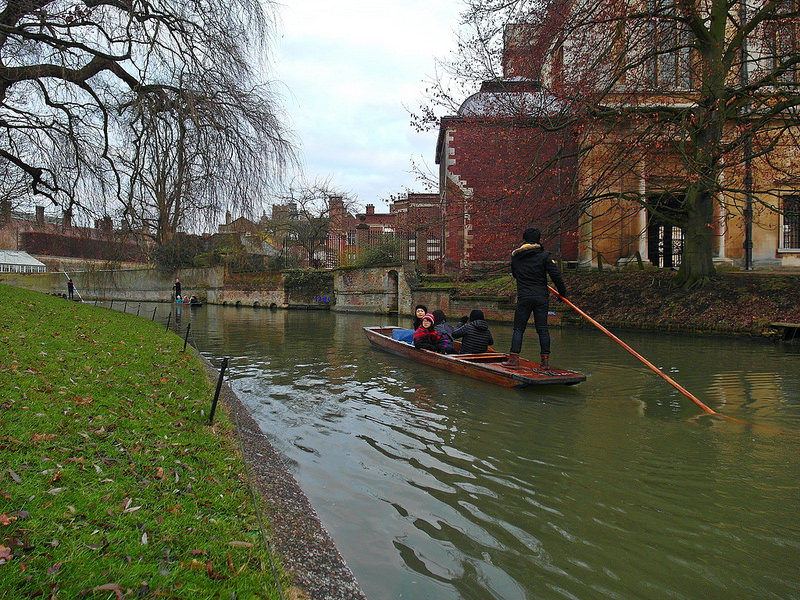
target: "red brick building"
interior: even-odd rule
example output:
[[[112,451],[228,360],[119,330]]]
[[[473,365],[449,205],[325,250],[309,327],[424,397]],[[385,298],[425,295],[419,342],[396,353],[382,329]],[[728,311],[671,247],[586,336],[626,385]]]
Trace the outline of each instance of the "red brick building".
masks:
[[[443,266],[443,241],[444,231],[441,206],[438,194],[410,193],[392,203],[388,213],[377,213],[373,204],[368,204],[364,213],[351,214],[345,210],[343,198],[333,197],[328,200],[331,220],[328,244],[328,255],[349,255],[353,258],[359,249],[370,247],[382,240],[393,240],[399,252],[398,260],[415,262],[419,270],[428,273],[441,273]]]
[[[64,259],[81,259],[120,263],[125,262],[142,263],[147,261],[149,241],[138,232],[114,230],[111,218],[107,216],[96,221],[94,228],[74,226],[68,219],[46,215],[44,206],[37,206],[33,214],[12,210],[11,203],[4,199],[0,204],[0,250],[24,251],[39,258],[52,270],[60,270]]]
[[[576,260],[578,255],[578,215],[563,212],[573,194],[577,167],[574,148],[575,139],[569,130],[548,131],[548,118],[562,110],[559,101],[544,91],[532,80],[515,77],[501,80],[484,82],[479,92],[468,98],[461,106],[457,115],[441,119],[435,159],[440,168],[440,184],[446,242],[445,269],[450,272],[499,267],[508,263],[511,250],[521,244],[521,232],[528,226],[538,227],[543,233],[543,244],[558,257],[568,261]]]

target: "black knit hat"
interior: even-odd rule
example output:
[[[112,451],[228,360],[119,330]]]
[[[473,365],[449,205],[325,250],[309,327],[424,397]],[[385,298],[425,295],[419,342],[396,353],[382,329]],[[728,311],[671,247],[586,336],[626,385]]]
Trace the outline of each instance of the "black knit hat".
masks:
[[[470,321],[483,320],[484,320],[484,314],[482,310],[478,309],[473,309],[470,314],[469,319]]]

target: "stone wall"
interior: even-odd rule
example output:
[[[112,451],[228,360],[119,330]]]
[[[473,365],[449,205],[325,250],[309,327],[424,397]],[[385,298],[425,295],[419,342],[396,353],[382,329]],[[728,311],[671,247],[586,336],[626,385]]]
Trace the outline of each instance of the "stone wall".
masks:
[[[101,270],[70,273],[78,295],[85,300],[100,300],[171,301],[174,277],[165,275],[153,269],[134,269],[130,270]],[[184,269],[178,272],[184,295],[195,295],[204,299],[213,294],[223,286],[224,278],[224,268],[212,268]],[[49,294],[67,293],[67,277],[62,273],[46,273],[28,277],[8,273],[0,277],[0,282]]]
[[[458,297],[453,286],[421,287],[417,285],[413,268],[408,274],[403,266],[354,269],[347,268],[333,270],[334,290],[332,295],[299,294],[295,289],[290,298],[282,284],[257,289],[231,289],[225,287],[224,271],[223,267],[187,269],[178,272],[184,295],[195,295],[207,303],[273,308],[294,308],[387,314],[411,315],[415,305],[424,304],[430,312],[438,309],[443,311],[452,324],[475,308],[482,309],[488,321],[512,321],[515,304],[506,297]],[[173,278],[151,269],[71,272],[76,289],[76,296],[88,301],[93,300],[152,301],[171,302]],[[63,273],[45,273],[41,274],[0,274],[0,283],[12,285],[49,294],[65,294],[67,279]]]
[[[334,284],[336,300],[332,310],[345,312],[386,313],[396,313],[400,315],[411,315],[415,305],[421,304],[427,307],[429,312],[441,309],[451,323],[458,321],[462,316],[467,315],[474,309],[482,309],[487,320],[507,322],[514,320],[515,300],[500,296],[462,297],[455,295],[455,286],[425,287],[418,286],[413,271],[407,272],[402,266],[359,269],[338,269],[334,271]],[[397,300],[395,305],[394,294],[394,278],[393,272],[397,274]],[[554,315],[549,319],[551,323],[560,323],[560,315]],[[550,310],[558,310],[552,305]]]
[[[333,310],[342,312],[395,313],[406,314],[411,312],[412,293],[405,266],[398,266],[363,268],[342,268],[334,271],[334,282],[335,304]]]

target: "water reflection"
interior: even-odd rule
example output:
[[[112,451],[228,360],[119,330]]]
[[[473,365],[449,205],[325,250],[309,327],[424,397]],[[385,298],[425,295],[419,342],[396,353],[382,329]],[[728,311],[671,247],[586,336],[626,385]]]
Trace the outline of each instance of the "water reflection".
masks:
[[[799,470],[800,381],[797,348],[737,339],[625,333],[625,340],[714,409],[768,428],[763,430],[699,415],[699,409],[602,335],[586,328],[554,331],[554,363],[587,373],[587,382],[571,387],[508,390],[441,372],[371,349],[359,327],[388,320],[360,315],[207,307],[182,313],[182,328],[191,320],[194,342],[209,358],[230,357],[231,382],[289,464],[370,599],[422,598],[633,598],[664,599],[797,597],[800,593]],[[511,329],[499,324],[492,327],[500,349],[509,345]],[[528,337],[522,354],[535,354],[534,338]]]

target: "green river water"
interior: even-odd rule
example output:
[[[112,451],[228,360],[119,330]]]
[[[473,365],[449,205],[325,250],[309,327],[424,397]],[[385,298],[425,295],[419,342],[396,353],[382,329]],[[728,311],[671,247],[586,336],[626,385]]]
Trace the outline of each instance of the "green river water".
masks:
[[[553,329],[553,364],[586,373],[587,381],[576,386],[505,389],[440,371],[372,349],[361,330],[362,326],[399,323],[390,317],[313,312],[209,306],[181,310],[178,333],[192,323],[190,341],[216,365],[228,356],[230,382],[287,463],[370,600],[419,599],[800,599],[800,347],[748,339],[634,332],[615,333],[713,409],[752,424],[744,425],[709,416],[601,333],[591,328]],[[491,324],[498,349],[507,350],[512,333],[509,324]],[[526,335],[523,356],[537,356],[538,347],[532,326]]]

